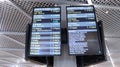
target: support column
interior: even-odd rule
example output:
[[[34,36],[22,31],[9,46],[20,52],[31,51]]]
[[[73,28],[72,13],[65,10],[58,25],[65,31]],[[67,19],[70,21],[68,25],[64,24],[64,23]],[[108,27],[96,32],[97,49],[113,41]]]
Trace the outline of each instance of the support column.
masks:
[[[62,44],[62,48],[63,46],[62,51],[62,56],[55,56],[54,59],[54,66],[52,67],[77,67],[76,60],[76,56],[69,56],[68,53],[67,44]]]

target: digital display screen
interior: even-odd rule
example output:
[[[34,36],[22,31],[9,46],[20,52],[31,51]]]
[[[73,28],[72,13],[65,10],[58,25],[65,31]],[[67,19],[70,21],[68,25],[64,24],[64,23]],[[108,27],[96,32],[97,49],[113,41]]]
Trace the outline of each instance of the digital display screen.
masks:
[[[51,56],[57,55],[61,55],[61,27],[60,29],[61,25],[61,21],[60,23],[61,15],[61,8],[59,7],[53,7],[49,8],[34,8],[33,17],[32,28],[31,32],[31,36],[30,51],[30,55],[34,55],[45,56],[53,55]]]
[[[72,55],[96,55],[101,54],[101,51],[99,41],[98,31],[96,23],[96,18],[95,13],[94,6],[72,6],[74,7],[70,6],[68,6],[66,7],[67,11],[67,24],[68,30],[67,28],[68,32],[68,38],[69,50],[69,54]]]

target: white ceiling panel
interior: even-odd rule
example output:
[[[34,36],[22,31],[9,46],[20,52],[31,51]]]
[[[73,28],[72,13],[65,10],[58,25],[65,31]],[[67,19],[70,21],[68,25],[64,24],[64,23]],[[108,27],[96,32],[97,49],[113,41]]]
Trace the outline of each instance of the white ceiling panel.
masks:
[[[9,34],[5,35],[16,40],[24,44],[25,44],[25,35],[7,35]]]
[[[107,43],[106,44],[106,45],[110,51],[111,53],[115,53],[120,52],[120,45],[119,41],[120,43],[120,38],[106,38]]]
[[[114,6],[120,6],[120,1],[118,0],[92,0],[93,4],[103,5]]]
[[[116,9],[100,8],[99,7],[97,8],[96,6],[96,10],[97,18],[98,20],[102,20],[103,21],[103,25],[104,31],[106,37],[120,37],[120,18],[119,20],[120,16],[119,13],[120,15],[120,10]]]
[[[67,1],[76,2],[83,3],[87,4],[87,0],[60,0],[63,1]]]
[[[116,61],[114,62],[115,66],[116,67],[120,67],[120,61]]]
[[[113,67],[111,63],[112,62],[102,62],[104,63],[97,64],[96,67]],[[94,67],[95,67],[95,66],[94,65]]]
[[[17,43],[17,41],[16,41],[14,39],[12,40],[11,39],[8,39],[9,37],[5,36],[5,35],[0,35],[0,48],[16,48],[16,49],[24,49],[24,45],[21,45],[21,44]],[[14,41],[13,41],[14,40]]]
[[[120,62],[120,53],[111,53],[111,56],[115,62]]]
[[[33,8],[36,7],[50,7],[55,6],[55,3],[50,2],[52,3],[48,2],[49,3],[43,2],[39,2],[31,1],[27,0],[29,1],[25,0],[10,0],[10,1],[18,6],[22,9],[27,13],[31,15],[32,15]]]
[[[24,58],[25,56],[25,50],[23,49],[19,50],[13,50],[5,51],[11,54],[13,54],[17,57],[20,58]]]
[[[0,11],[1,15],[1,16],[0,20],[1,18],[0,23],[0,31],[4,31],[15,32],[24,32],[26,29],[26,25],[31,22],[31,20],[23,14],[20,12],[18,12],[20,11],[15,8],[13,8],[15,7],[11,5],[6,1],[4,2],[0,2],[1,5],[0,6],[1,8],[0,9],[1,13]]]
[[[103,62],[95,65],[85,66],[86,67],[113,67],[110,61],[106,61],[108,62]]]
[[[1,51],[0,52],[0,59],[2,59],[7,58],[5,59],[14,58],[19,58],[7,52]]]

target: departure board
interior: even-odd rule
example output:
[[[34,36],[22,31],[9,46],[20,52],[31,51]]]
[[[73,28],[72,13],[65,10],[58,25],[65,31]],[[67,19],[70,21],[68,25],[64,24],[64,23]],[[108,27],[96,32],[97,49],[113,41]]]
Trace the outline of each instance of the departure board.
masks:
[[[98,31],[96,23],[96,18],[95,13],[94,6],[75,6],[71,7],[73,6],[69,6],[65,9],[67,9],[67,18],[68,34],[68,38],[69,50],[69,54],[72,55],[96,55],[101,54],[100,44],[99,39]]]
[[[59,7],[52,7],[48,8],[34,8],[33,16],[33,20],[31,33],[31,37],[30,50],[30,55],[33,56],[31,55],[35,56],[33,55],[43,56],[47,56],[51,55],[52,56],[57,55],[61,55],[61,27],[60,29],[61,25],[61,21],[60,23],[61,15],[61,8]]]

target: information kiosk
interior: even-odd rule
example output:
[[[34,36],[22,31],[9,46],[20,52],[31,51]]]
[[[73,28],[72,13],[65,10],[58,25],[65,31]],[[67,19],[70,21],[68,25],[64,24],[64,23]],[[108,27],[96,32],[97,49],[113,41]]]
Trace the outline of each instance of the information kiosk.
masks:
[[[96,19],[95,9],[93,5],[82,5],[78,6],[70,6],[52,7],[44,7],[34,8],[33,11],[32,23],[28,25],[26,33],[26,49],[25,54],[26,60],[35,60],[53,67],[76,67],[83,67],[86,65],[90,65],[95,63],[102,62],[106,60],[106,54],[104,41],[104,37],[102,23],[101,21],[97,22]],[[63,29],[62,24],[65,24],[61,20],[65,19],[66,18],[66,27],[64,28]]]

